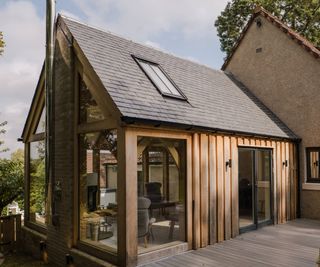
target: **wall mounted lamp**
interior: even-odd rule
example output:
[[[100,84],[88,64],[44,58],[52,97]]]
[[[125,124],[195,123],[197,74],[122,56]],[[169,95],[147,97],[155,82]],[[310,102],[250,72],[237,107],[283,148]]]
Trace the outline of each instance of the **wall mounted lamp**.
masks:
[[[230,158],[227,162],[226,160],[226,167],[227,167],[231,168],[232,166],[232,161]]]
[[[73,262],[73,258],[70,254],[66,254],[65,256],[66,260],[66,265],[71,265]]]
[[[41,253],[42,252],[46,250],[46,245],[45,241],[41,241],[39,243]]]

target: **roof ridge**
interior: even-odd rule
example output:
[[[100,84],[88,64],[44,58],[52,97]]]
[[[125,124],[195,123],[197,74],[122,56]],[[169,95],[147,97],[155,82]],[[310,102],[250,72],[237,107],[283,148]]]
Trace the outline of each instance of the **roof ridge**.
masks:
[[[229,56],[225,60],[224,64],[222,65],[221,69],[224,70],[230,61],[249,28],[257,16],[261,15],[274,25],[281,29],[285,33],[289,35],[293,39],[300,45],[302,46],[317,59],[320,58],[320,49],[317,47],[310,41],[284,23],[282,20],[272,14],[261,6],[256,6],[253,12],[251,17],[246,25],[243,29],[238,39],[234,45]]]
[[[133,43],[147,47],[155,50],[160,52],[177,58],[186,61],[190,62],[199,66],[201,66],[207,68],[212,71],[219,72],[224,72],[220,70],[212,68],[212,67],[203,63],[200,63],[191,59],[176,55],[169,51],[143,43],[131,39],[127,37],[117,33],[115,33],[109,30],[104,29],[99,27],[93,26],[87,23],[81,21],[77,19],[67,16],[63,14],[59,13],[58,15],[65,19],[69,20],[88,27],[117,37],[124,39]]]
[[[181,59],[173,55],[169,55],[163,51],[159,51],[123,38],[118,38],[99,29],[97,30],[90,26],[85,26],[60,15],[61,24],[65,25],[78,43],[80,49],[91,65],[97,76],[119,112],[122,120],[127,123],[149,123],[155,126],[162,125],[166,127],[182,127],[186,129],[198,128],[207,131],[226,131],[232,133],[238,133],[279,138],[292,139],[297,137],[279,126],[271,115],[263,110],[243,92],[244,90],[231,80],[223,71],[210,68],[194,62],[190,63],[187,59]],[[132,60],[131,54],[144,55],[152,61],[157,60],[168,70],[168,74],[188,98],[189,103],[161,95],[153,83]]]

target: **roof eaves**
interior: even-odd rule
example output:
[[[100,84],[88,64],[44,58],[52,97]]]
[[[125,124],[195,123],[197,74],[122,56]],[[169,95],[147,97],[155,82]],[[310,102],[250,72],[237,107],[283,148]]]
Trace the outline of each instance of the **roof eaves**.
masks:
[[[231,135],[247,136],[263,138],[268,138],[276,140],[284,140],[296,142],[300,142],[302,138],[300,138],[295,135],[284,137],[285,136],[280,136],[247,132],[236,130],[229,130],[212,127],[193,125],[175,122],[162,121],[158,120],[140,118],[124,116],[120,119],[128,125],[148,125],[153,126],[157,128],[162,127],[166,127],[179,129],[187,131],[199,131],[211,133],[217,133]]]
[[[43,63],[38,82],[36,88],[36,90],[34,94],[31,102],[31,106],[28,113],[21,136],[22,137],[18,139],[22,141],[25,141],[30,125],[30,121],[32,117],[34,115],[35,105],[36,107],[36,102],[39,101],[39,96],[40,98],[41,91],[43,88],[42,83],[44,83],[45,76],[44,78],[45,73],[44,72],[45,68],[45,64]]]

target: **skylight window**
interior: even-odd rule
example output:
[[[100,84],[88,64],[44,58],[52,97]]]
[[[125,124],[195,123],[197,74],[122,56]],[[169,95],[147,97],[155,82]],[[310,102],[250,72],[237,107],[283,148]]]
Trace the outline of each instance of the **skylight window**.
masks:
[[[162,69],[158,64],[141,59],[137,58],[135,58],[135,59],[139,65],[158,90],[159,90],[162,95],[173,97],[181,99],[187,99],[184,95]]]

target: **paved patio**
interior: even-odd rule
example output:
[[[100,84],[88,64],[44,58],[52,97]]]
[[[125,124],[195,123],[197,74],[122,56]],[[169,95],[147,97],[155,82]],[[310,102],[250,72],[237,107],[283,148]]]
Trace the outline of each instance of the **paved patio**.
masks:
[[[299,219],[282,225],[268,226],[258,230],[243,234],[234,239],[227,241],[195,251],[191,251],[161,260],[144,266],[153,267],[163,267],[167,266],[184,267],[206,266],[229,267],[235,266],[248,267],[268,266],[281,267],[309,267],[315,267],[316,260],[319,254],[320,242],[320,221],[316,221],[303,219]]]

